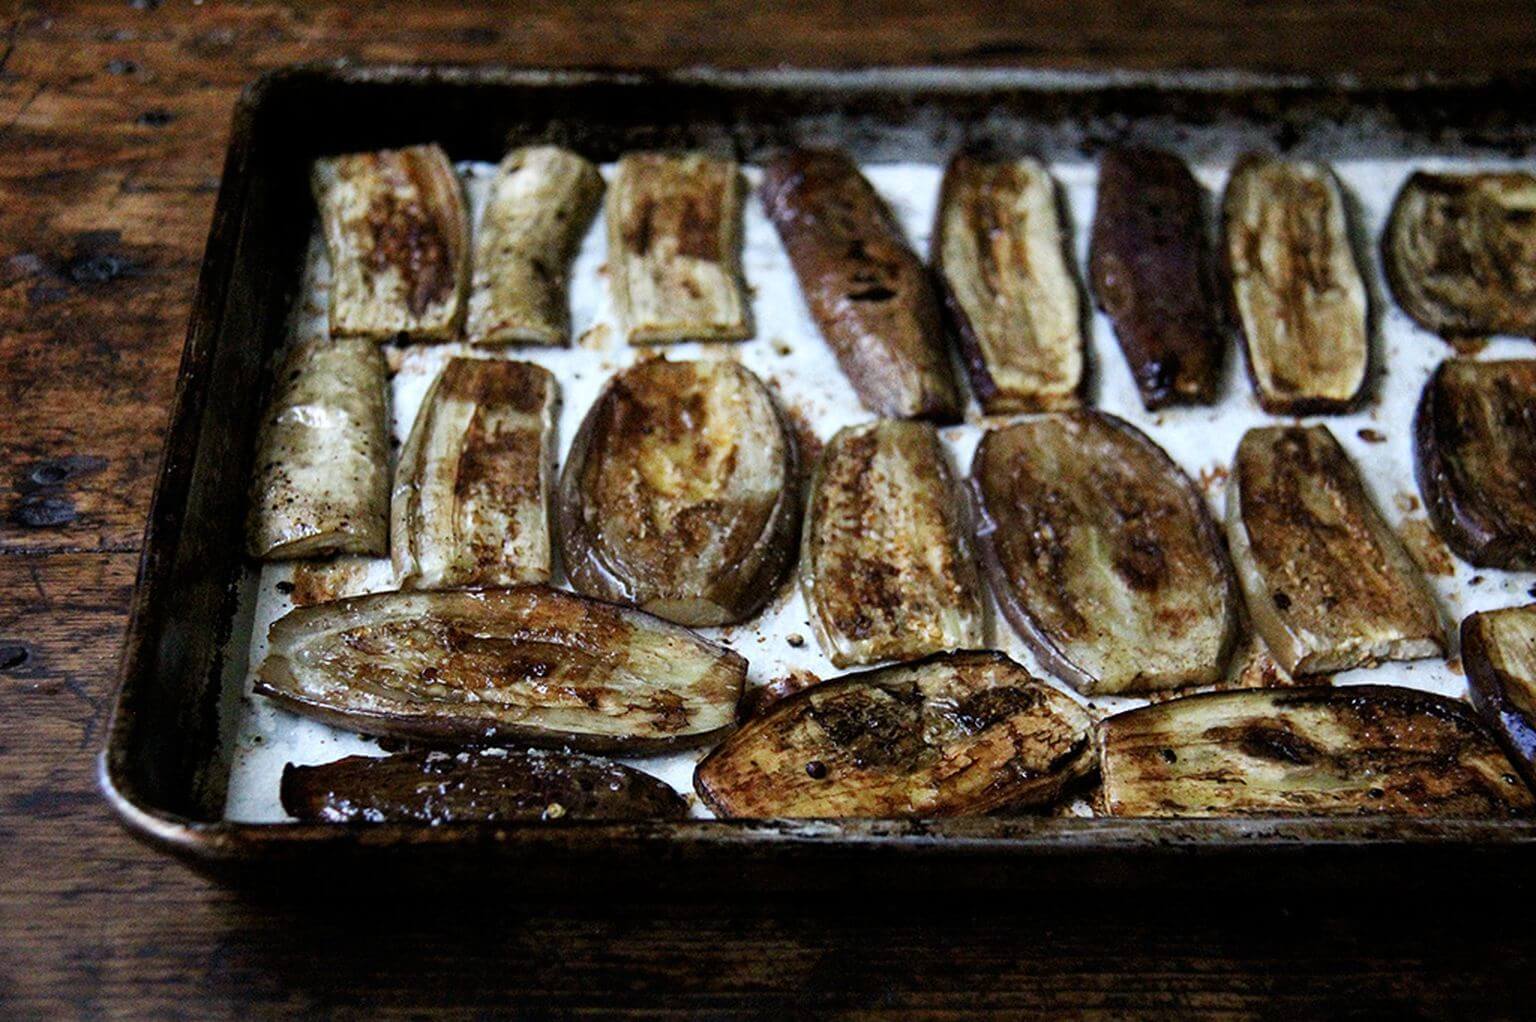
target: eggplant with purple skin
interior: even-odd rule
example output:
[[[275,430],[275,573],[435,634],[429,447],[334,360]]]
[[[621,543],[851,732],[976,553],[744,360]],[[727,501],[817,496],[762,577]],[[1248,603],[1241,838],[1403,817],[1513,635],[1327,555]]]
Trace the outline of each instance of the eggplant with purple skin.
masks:
[[[1461,624],[1461,658],[1468,678],[1471,701],[1493,730],[1528,783],[1536,787],[1536,603],[1523,606],[1470,614]]]

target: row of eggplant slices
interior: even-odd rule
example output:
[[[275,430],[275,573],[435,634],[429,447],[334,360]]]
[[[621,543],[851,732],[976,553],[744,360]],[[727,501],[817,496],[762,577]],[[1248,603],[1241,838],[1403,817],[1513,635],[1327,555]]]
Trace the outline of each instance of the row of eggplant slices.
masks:
[[[1425,582],[1326,426],[1269,426],[1247,432],[1230,475],[1225,536],[1187,476],[1149,437],[1115,416],[1082,407],[1083,321],[1052,180],[1040,163],[957,155],[945,175],[929,273],[854,162],[836,151],[791,150],[767,164],[761,191],[820,329],[875,421],[840,430],[808,467],[770,389],[734,361],[644,361],[612,378],[589,411],[555,484],[552,375],[530,363],[456,357],[431,387],[390,481],[383,342],[464,339],[473,345],[568,344],[567,268],[605,188],[591,163],[553,146],[514,150],[499,166],[472,253],[463,191],[442,149],[426,146],[320,160],[312,178],[334,276],[328,340],[291,353],[262,434],[249,544],[259,560],[391,552],[400,589],[296,609],[272,624],[257,690],[294,711],[358,732],[471,751],[417,751],[286,770],[281,797],[292,815],[332,821],[681,816],[685,802],[660,780],[588,753],[644,754],[718,742],[695,771],[697,793],[720,816],[929,817],[1047,805],[1098,769],[1097,810],[1113,815],[1402,814],[1502,817],[1529,811],[1536,753],[1536,606],[1474,615],[1463,624],[1462,656],[1490,730],[1460,702],[1403,687],[1310,685],[1217,691],[1161,701],[1102,720],[986,643],[984,576],[1008,619],[1051,671],[1083,693],[1149,694],[1224,683],[1247,621],[1292,678],[1446,653],[1442,622]],[[1175,155],[1119,148],[1103,155],[1089,273],[1149,407],[1213,401],[1227,323],[1236,320],[1260,403],[1274,413],[1337,412],[1361,400],[1368,374],[1367,307],[1339,186],[1326,166],[1249,156],[1237,165],[1223,205],[1223,274],[1212,271],[1197,183]],[[747,338],[753,330],[740,267],[742,180],[735,163],[698,154],[627,154],[606,191],[610,288],[631,342]],[[1420,483],[1435,523],[1459,555],[1480,566],[1536,566],[1536,363],[1451,360],[1427,383],[1416,426]],[[1416,176],[1402,189],[1383,246],[1394,291],[1420,323],[1447,333],[1536,330],[1536,180],[1527,175]],[[744,696],[746,660],[689,630],[753,618],[798,565],[817,638],[835,666],[887,664],[803,687],[774,683]],[[946,339],[951,332],[984,413],[1038,413],[985,433],[966,482],[956,478],[933,427],[962,413]],[[549,586],[556,547],[574,593]]]

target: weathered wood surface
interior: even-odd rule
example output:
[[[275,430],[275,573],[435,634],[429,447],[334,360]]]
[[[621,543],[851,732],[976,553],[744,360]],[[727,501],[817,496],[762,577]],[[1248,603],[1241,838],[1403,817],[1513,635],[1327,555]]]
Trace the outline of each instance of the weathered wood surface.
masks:
[[[1465,905],[1268,903],[1191,905],[1166,913],[1158,903],[852,904],[500,905],[491,891],[480,905],[263,905],[213,887],[123,836],[97,797],[93,777],[147,500],[236,93],[263,69],[320,58],[629,66],[918,63],[1029,64],[1069,68],[1227,65],[1280,71],[1503,71],[1536,69],[1536,18],[1517,0],[1230,3],[926,3],[895,14],[878,3],[734,4],[663,0],[556,4],[119,2],[0,3],[0,376],[9,410],[0,420],[0,992],[0,1017],[205,1017],[323,1011],[393,1018],[441,1007],[456,1015],[518,1010],[569,1016],[632,1008],[649,1014],[762,1015],[847,1011],[866,1017],[970,1017],[1044,1012],[1099,1017],[1521,1016],[1536,988],[1520,892],[1479,892],[1467,876],[1467,899],[1490,897],[1491,920]]]

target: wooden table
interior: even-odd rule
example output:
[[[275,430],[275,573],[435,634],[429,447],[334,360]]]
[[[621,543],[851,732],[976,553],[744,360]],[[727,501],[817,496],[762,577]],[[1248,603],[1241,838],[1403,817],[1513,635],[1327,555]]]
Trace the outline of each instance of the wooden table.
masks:
[[[93,775],[152,480],[233,102],[241,86],[269,67],[318,58],[630,66],[912,63],[1021,64],[1061,67],[1237,66],[1280,71],[1503,71],[1536,69],[1536,17],[1522,0],[1387,2],[928,3],[894,15],[877,2],[813,3],[775,12],[766,5],[650,0],[529,4],[166,3],[8,3],[0,20],[0,378],[8,402],[0,426],[0,1015],[199,1017],[328,1009],[344,1014],[403,1015],[440,1007],[471,1013],[516,1009],[575,1016],[627,1006],[653,1014],[827,1013],[840,1008],[865,1017],[1018,1015],[1031,1009],[1092,1017],[1430,1017],[1528,1014],[1535,983],[1524,892],[1479,890],[1474,876],[1458,898],[1361,903],[1295,898],[1257,902],[1084,899],[1065,894],[1047,903],[810,903],[659,904],[645,899],[598,907],[502,905],[492,890],[475,904],[269,904],[218,889],[127,839],[98,800]]]

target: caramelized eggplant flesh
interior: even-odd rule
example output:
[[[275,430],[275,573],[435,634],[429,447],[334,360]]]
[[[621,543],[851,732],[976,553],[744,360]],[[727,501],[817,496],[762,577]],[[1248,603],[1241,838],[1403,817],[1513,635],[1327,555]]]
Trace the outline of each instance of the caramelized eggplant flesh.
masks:
[[[647,774],[612,761],[573,753],[492,749],[452,753],[438,750],[400,753],[384,757],[354,756],[316,766],[285,766],[280,791],[284,811],[300,821],[347,823],[411,822],[429,824],[512,821],[674,819],[686,816],[686,803],[669,785]]]
[[[268,654],[258,671],[256,691],[301,714],[360,733],[424,741],[469,744],[525,743],[597,751],[647,752],[706,743],[731,726],[745,676],[746,661],[733,652],[652,616],[539,585],[507,589],[381,593],[293,610],[270,626]]]
[[[1425,386],[1415,418],[1415,469],[1424,504],[1438,533],[1461,558],[1475,565],[1513,570],[1536,569],[1536,360],[1483,362],[1452,358],[1442,363]]]
[[[1471,700],[1500,741],[1527,782],[1536,787],[1536,603],[1469,615],[1461,624],[1461,657],[1469,684]]]
[[[670,362],[658,359],[641,363],[615,376],[592,405],[574,441],[560,480],[558,519],[562,559],[573,587],[588,595],[639,607],[678,623],[697,626],[730,624],[753,616],[774,595],[793,565],[802,514],[798,460],[794,439],[769,391],[753,373],[732,361]]]
[[[985,642],[982,590],[970,544],[971,528],[964,498],[933,425],[925,423],[887,420],[840,430],[826,446],[812,479],[802,557],[802,587],[810,616],[824,650],[835,666],[910,659],[944,650],[981,647]]]
[[[1320,163],[1283,161],[1253,154],[1240,160],[1226,189],[1223,205],[1224,255],[1230,303],[1244,342],[1245,359],[1259,404],[1269,413],[1291,415],[1344,412],[1357,402],[1366,384],[1369,356],[1367,291],[1352,249],[1343,194],[1329,167]]]
[[[1230,547],[1254,626],[1280,665],[1292,675],[1335,672],[1389,660],[1413,660],[1443,653],[1443,628],[1434,599],[1410,554],[1373,505],[1352,463],[1326,426],[1266,427],[1249,430],[1240,443],[1228,487],[1227,518]]]
[[[1103,809],[1111,816],[1176,817],[1343,815],[1504,818],[1528,815],[1534,798],[1475,714],[1459,701],[1413,689],[1380,685],[1245,690],[1189,696],[1114,715],[1101,723],[1098,737]]]
[[[745,724],[698,765],[694,786],[707,805],[723,817],[929,817],[980,814],[1000,809],[1048,804],[1091,766],[1090,717],[1082,707],[999,652],[964,651],[830,679],[777,702]]]
[[[1082,410],[1041,415],[985,434],[976,452],[971,481],[979,513],[978,544],[1003,614],[1052,671],[1087,693],[1123,693],[1215,683],[1223,677],[1239,631],[1239,610],[1231,571],[1218,531],[1200,494],[1181,470],[1152,440],[1124,421],[1106,413]]]

